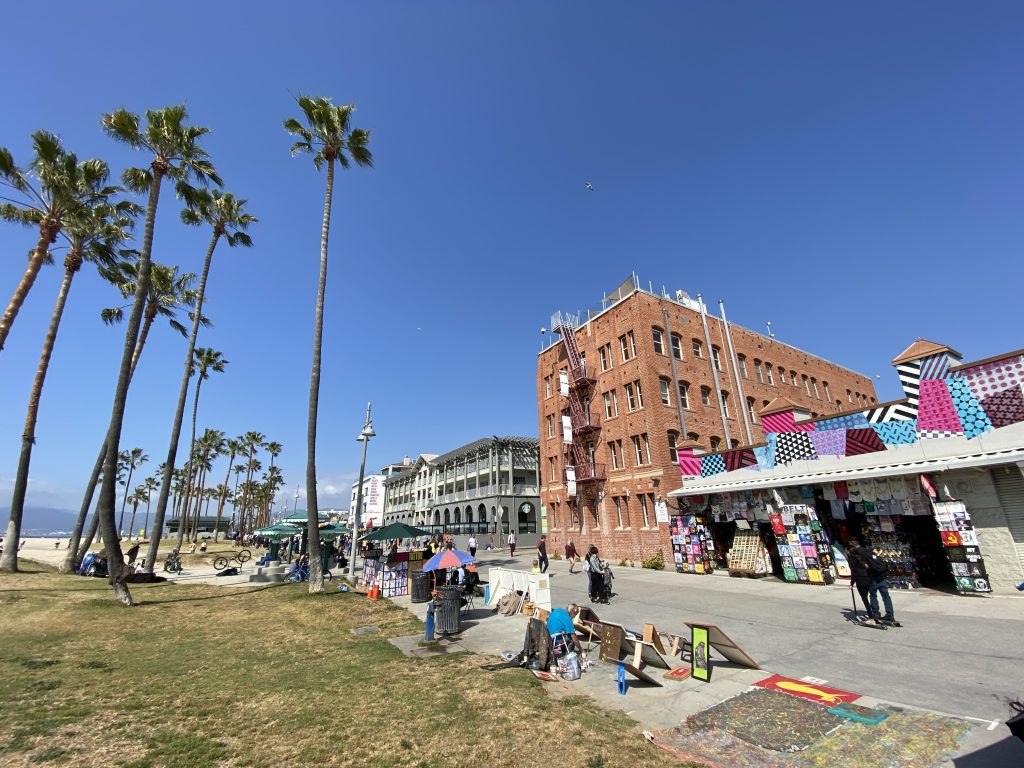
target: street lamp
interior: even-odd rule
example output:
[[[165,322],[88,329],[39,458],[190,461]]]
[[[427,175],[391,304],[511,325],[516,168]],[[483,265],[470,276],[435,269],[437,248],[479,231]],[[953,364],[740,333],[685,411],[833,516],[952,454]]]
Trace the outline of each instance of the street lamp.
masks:
[[[372,426],[371,411],[371,404],[368,403],[363,429],[356,439],[363,444],[355,508],[351,516],[352,526],[352,532],[351,549],[349,565],[349,580],[354,586],[355,582],[355,563],[357,551],[357,543],[360,513],[362,503],[364,478],[367,448],[370,439],[376,436]]]

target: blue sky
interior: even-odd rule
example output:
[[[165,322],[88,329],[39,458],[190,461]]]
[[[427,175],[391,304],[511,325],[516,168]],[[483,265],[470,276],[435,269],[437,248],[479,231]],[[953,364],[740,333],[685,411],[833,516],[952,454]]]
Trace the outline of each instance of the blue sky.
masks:
[[[609,2],[331,3],[302,11],[272,3],[53,3],[7,9],[0,142],[24,162],[34,128],[54,130],[78,155],[105,157],[117,172],[141,159],[105,138],[99,114],[123,106],[135,111],[186,102],[195,122],[214,129],[205,144],[229,188],[260,218],[253,250],[218,250],[210,279],[208,312],[216,326],[199,338],[231,361],[226,372],[204,384],[199,423],[234,434],[257,429],[286,446],[280,460],[291,497],[305,467],[305,422],[323,182],[307,158],[291,158],[281,120],[297,113],[291,94],[306,93],[358,104],[354,125],[370,129],[377,168],[339,173],[335,191],[320,411],[320,506],[343,505],[359,464],[357,435],[366,401],[373,400],[377,438],[370,444],[370,467],[422,452],[441,452],[490,434],[536,434],[535,357],[552,311],[584,309],[635,270],[643,282],[725,300],[731,320],[761,331],[770,319],[778,338],[880,379],[881,398],[899,394],[889,361],[918,336],[948,343],[972,359],[1023,346],[1017,310],[1024,234],[1024,109],[1019,95],[1024,76],[1024,7],[1019,3]],[[73,290],[43,397],[28,504],[75,508],[108,418],[123,332],[100,324],[99,309],[117,302],[114,292],[85,269]],[[28,390],[61,274],[54,266],[43,271],[0,357],[0,507],[8,504]],[[166,452],[185,343],[165,327],[156,330],[132,388],[122,447],[143,446],[154,468]],[[184,228],[168,188],[158,215],[153,258],[197,271],[209,233]],[[3,224],[0,228],[0,288],[6,303],[34,240],[31,232]]]

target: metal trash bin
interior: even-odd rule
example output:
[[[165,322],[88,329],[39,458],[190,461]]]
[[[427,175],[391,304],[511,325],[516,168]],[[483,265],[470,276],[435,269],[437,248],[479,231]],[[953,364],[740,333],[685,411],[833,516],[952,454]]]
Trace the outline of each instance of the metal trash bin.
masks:
[[[411,574],[410,594],[412,603],[422,603],[427,602],[430,598],[431,572],[418,571]]]
[[[456,585],[447,585],[438,588],[438,593],[443,597],[443,601],[436,611],[437,632],[441,634],[457,634],[460,630],[459,626],[461,609],[462,593],[460,587]]]

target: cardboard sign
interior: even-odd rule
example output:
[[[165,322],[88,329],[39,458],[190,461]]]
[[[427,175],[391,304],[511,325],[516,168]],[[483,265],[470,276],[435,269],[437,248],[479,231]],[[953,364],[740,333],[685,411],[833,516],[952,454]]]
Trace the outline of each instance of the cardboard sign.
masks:
[[[814,684],[788,678],[778,675],[774,675],[753,684],[757,686],[768,690],[773,690],[785,693],[805,699],[824,706],[832,707],[842,703],[850,703],[860,698],[860,694],[846,692],[822,685]]]
[[[708,628],[704,626],[691,624],[692,672],[693,678],[706,682],[710,681],[711,664],[708,643]]]
[[[701,627],[706,630],[708,643],[717,651],[730,662],[752,669],[761,669],[760,665],[754,660],[719,627],[711,624],[698,624],[690,622],[684,623],[692,629],[696,627]]]

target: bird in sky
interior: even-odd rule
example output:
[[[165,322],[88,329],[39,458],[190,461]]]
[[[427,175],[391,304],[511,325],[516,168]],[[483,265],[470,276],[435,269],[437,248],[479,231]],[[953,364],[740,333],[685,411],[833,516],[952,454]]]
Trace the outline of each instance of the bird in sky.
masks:
[[[587,190],[592,191],[594,190],[592,183],[586,181],[585,186]]]

